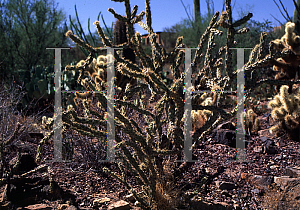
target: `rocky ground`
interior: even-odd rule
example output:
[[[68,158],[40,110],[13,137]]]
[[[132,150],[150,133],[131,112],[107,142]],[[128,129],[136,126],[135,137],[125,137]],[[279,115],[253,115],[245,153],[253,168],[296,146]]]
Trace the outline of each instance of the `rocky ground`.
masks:
[[[259,116],[261,123],[258,133],[246,137],[247,143],[245,161],[236,161],[235,136],[235,125],[230,122],[226,122],[215,129],[211,135],[206,137],[206,141],[198,145],[193,153],[197,158],[198,162],[194,163],[180,174],[173,180],[176,185],[173,190],[180,192],[183,197],[191,200],[179,208],[184,209],[300,209],[300,143],[288,140],[285,136],[278,138],[269,133],[268,128],[274,124],[268,113]],[[118,173],[116,165],[108,163],[93,163],[95,157],[90,154],[93,150],[91,146],[94,140],[90,140],[90,144],[81,144],[79,140],[75,150],[75,159],[69,163],[58,163],[46,162],[53,159],[51,145],[45,145],[45,156],[42,163],[45,165],[44,170],[31,174],[21,179],[17,176],[11,180],[12,185],[3,185],[1,189],[1,209],[116,209],[139,209],[124,186],[102,172],[101,168],[105,166]],[[33,138],[29,141],[19,142],[24,151],[34,155],[37,147],[38,139]],[[32,161],[32,166],[23,170],[27,171],[35,167],[33,160],[24,155],[24,167]],[[48,164],[52,168],[51,172],[55,185],[50,185],[47,170]],[[101,157],[101,148],[96,149]],[[83,156],[87,162],[81,162]],[[13,157],[13,151],[10,156]]]

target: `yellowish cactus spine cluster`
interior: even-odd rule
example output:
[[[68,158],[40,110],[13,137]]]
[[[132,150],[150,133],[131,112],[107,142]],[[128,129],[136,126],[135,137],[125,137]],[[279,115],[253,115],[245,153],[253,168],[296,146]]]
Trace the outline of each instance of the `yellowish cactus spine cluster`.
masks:
[[[245,130],[246,134],[252,135],[253,133],[257,133],[257,132],[259,129],[260,122],[258,118],[257,119],[257,114],[252,110],[254,109],[250,109],[246,112],[245,117]]]
[[[277,48],[278,49],[281,51],[289,49],[293,51],[296,55],[300,55],[300,36],[296,35],[294,32],[295,27],[295,23],[291,22],[287,22],[286,25],[285,32],[284,36],[280,39],[277,39],[273,41],[273,42]]]
[[[278,73],[275,77],[276,80],[290,80],[295,79],[299,76],[300,54],[300,36],[297,35],[293,32],[295,28],[295,24],[289,21],[286,25],[285,32],[284,36],[280,39],[277,39],[273,41],[272,42],[277,50],[281,52],[290,51],[290,53],[283,57],[272,61],[274,71],[278,71]],[[279,92],[280,86],[279,84],[277,87],[276,85],[277,92]],[[289,88],[290,94],[292,91],[292,86],[290,86],[290,90]]]
[[[294,140],[299,141],[299,133],[300,111],[300,105],[299,103],[300,91],[299,89],[297,94],[289,94],[288,89],[290,88],[289,87],[285,85],[280,88],[280,92],[273,100],[269,102],[268,107],[272,109],[271,115],[274,120],[278,122],[276,125],[270,128],[270,132],[275,134],[278,136],[285,131],[286,131],[289,137],[289,138]]]

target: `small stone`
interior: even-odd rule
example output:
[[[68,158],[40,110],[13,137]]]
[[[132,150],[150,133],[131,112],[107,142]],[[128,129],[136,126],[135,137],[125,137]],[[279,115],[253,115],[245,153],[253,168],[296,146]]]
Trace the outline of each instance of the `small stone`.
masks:
[[[126,200],[130,202],[135,202],[135,198],[134,198],[133,194],[128,194],[130,195],[127,195],[123,198]]]
[[[221,181],[216,181],[216,185],[219,189],[224,190],[231,190],[237,188],[237,187],[234,183]]]
[[[264,129],[266,130],[262,130],[258,131],[258,135],[261,136],[263,136],[268,138],[272,138],[276,135],[270,133],[269,130],[270,129]]]
[[[280,167],[277,165],[274,165],[270,166],[270,169],[274,169]]]
[[[104,197],[105,198],[95,199],[93,202],[93,206],[95,206],[96,207],[101,205],[105,203],[105,202],[109,202],[110,200],[110,198]]]
[[[77,210],[77,209],[74,205],[70,205],[66,210]]]
[[[129,210],[131,208],[129,203],[123,200],[121,200],[116,202],[115,202],[111,204],[108,206],[108,210]]]
[[[259,194],[260,190],[256,188],[250,191],[254,193],[256,194]]]
[[[262,153],[263,151],[263,150],[262,146],[255,146],[253,149],[254,152],[257,153]]]
[[[30,205],[24,208],[24,209],[29,210],[49,210],[53,209],[49,206],[45,204],[36,204],[34,205]]]
[[[230,195],[227,190],[224,190],[220,193],[223,195],[227,197],[230,197]]]
[[[299,166],[297,167],[287,167],[285,171],[285,175],[289,176],[291,178],[296,178],[300,177],[300,168]]]
[[[58,207],[59,210],[65,210],[70,206],[67,204],[60,204]]]
[[[268,138],[264,136],[260,137],[260,140],[264,142],[267,140],[268,140]]]
[[[250,174],[246,173],[241,172],[243,173],[240,174],[241,179],[246,180],[249,178]]]

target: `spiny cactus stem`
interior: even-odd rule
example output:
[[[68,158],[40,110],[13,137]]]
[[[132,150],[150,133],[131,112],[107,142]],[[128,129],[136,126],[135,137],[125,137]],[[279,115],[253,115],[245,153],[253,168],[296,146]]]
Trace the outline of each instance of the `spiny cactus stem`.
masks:
[[[243,28],[242,28],[236,31],[235,34],[241,35],[242,34],[248,33],[250,30],[249,28],[245,27]]]
[[[68,37],[74,42],[83,48],[89,51],[90,52],[94,52],[93,46],[92,48],[89,44],[86,43],[78,37],[72,33],[73,32],[69,30],[66,34],[67,38]]]
[[[203,140],[204,136],[209,135],[212,131],[215,128],[223,121],[221,115],[217,115],[214,111],[214,113],[210,118],[204,125],[204,126],[197,130],[198,135],[193,135],[193,142],[192,148],[195,148],[196,144],[197,145]],[[199,135],[200,134],[202,135]]]
[[[256,60],[260,60],[263,59],[263,56],[264,52],[263,54],[265,42],[266,40],[267,34],[266,32],[262,32],[260,38],[259,49]]]
[[[232,24],[232,26],[233,28],[238,27],[247,22],[253,17],[253,14],[252,13],[248,13],[247,15],[238,20]]]
[[[121,115],[118,111],[116,114],[117,119],[124,123],[124,126],[122,127],[123,131],[129,135],[131,139],[135,139],[135,141],[139,142],[144,150],[147,151],[151,151],[150,146],[146,144],[146,141],[143,135],[138,133],[133,130],[133,127],[128,119],[128,118],[123,115]],[[146,152],[144,153],[148,154],[148,152]]]
[[[140,168],[138,164],[134,158],[133,159],[132,155],[125,146],[121,146],[123,152],[126,157],[135,170],[136,170],[146,185],[149,185],[150,184],[148,179],[145,174]]]
[[[131,19],[134,19],[137,13],[138,7],[137,5],[134,5],[132,9],[131,16],[130,15]]]
[[[213,41],[214,41],[214,37],[215,37],[213,33],[210,33],[209,35],[208,42],[208,46],[206,52],[204,63],[204,66],[213,66],[209,64],[211,63],[210,62],[212,57],[212,53],[211,53],[214,48]],[[208,71],[210,69],[206,68],[207,70],[205,73],[205,74],[207,77],[209,72]]]
[[[81,123],[76,121],[72,121],[67,118],[68,117],[63,117],[64,122],[65,122],[70,126],[76,128],[76,130],[81,130],[81,131],[89,134],[89,136],[96,135],[94,136],[101,137],[106,137],[106,132],[102,131],[99,131],[93,128],[88,127]],[[92,125],[94,124],[93,121],[94,120],[86,120],[84,123]],[[77,120],[79,121],[78,118]]]
[[[137,33],[136,38],[136,43],[135,47],[137,54],[138,57],[141,58],[141,61],[144,68],[151,65],[152,61],[151,60],[145,52],[142,46],[141,39],[141,35]]]
[[[146,21],[148,28],[148,32],[150,36],[153,32],[152,23],[151,16],[150,1],[151,0],[148,0],[144,1],[146,2]]]
[[[137,111],[142,114],[144,114],[148,116],[151,116],[154,120],[155,115],[154,115],[150,112],[144,109],[142,109],[129,102],[123,101],[118,99],[115,101],[118,105],[119,104],[122,106],[127,106]]]
[[[280,52],[270,55],[266,56],[265,58],[245,67],[245,71],[249,71],[257,69],[260,67],[266,66],[268,65],[272,65],[274,61],[278,58],[283,58],[290,56],[291,53],[293,53],[289,50],[281,52]],[[235,74],[236,74],[236,71],[232,73]]]
[[[117,175],[113,172],[108,169],[109,168],[104,167],[103,170],[105,172],[109,174],[114,178],[125,185],[125,188],[126,186],[128,190],[129,188],[130,193],[132,193],[134,197],[140,204],[143,209],[151,210],[148,207],[148,205],[144,199],[136,193],[136,192],[133,187],[129,184],[128,183],[126,180],[122,179]]]
[[[141,22],[145,14],[145,13],[143,10],[137,17],[133,17],[131,23],[133,24]]]
[[[50,138],[54,135],[54,130],[53,130],[46,135],[45,136],[39,143],[37,151],[36,160],[36,162],[40,162],[41,160],[41,158],[43,150],[43,145],[47,142],[48,142]]]
[[[117,14],[114,10],[113,8],[109,8],[108,11],[112,13],[116,19],[121,20],[119,21],[127,22],[127,18],[122,16],[122,15]]]
[[[73,116],[75,121],[79,123],[83,124],[98,125],[105,126],[107,125],[106,120],[101,120],[88,118],[88,119],[85,117],[77,117],[77,116],[75,113],[71,115]]]
[[[112,47],[112,45],[108,38],[109,37],[106,37],[101,27],[100,28],[100,24],[99,21],[96,21],[92,24],[96,25],[96,27],[98,34],[102,39],[102,41],[106,47]]]
[[[192,62],[192,73],[194,74],[197,70],[197,65],[195,64],[199,63],[200,60],[202,56],[202,51],[204,44],[206,41],[210,33],[210,31],[213,26],[217,21],[218,15],[219,17],[219,12],[217,11],[212,18],[210,22],[208,27],[207,27],[205,31],[202,35],[200,39],[200,41],[197,47],[196,54],[195,52],[195,56]]]

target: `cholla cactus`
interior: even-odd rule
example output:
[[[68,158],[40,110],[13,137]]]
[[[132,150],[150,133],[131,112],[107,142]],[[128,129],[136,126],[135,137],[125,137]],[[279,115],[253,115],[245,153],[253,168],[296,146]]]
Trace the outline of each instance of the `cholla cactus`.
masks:
[[[191,111],[192,117],[192,122],[193,130],[194,132],[203,126],[208,120],[212,113],[211,111],[207,110],[203,109],[205,110],[193,110]]]
[[[300,89],[299,89],[297,94],[289,94],[288,91],[288,86],[285,85],[280,88],[280,94],[275,96],[274,100],[270,101],[268,107],[272,109],[271,115],[274,120],[278,122],[276,125],[270,128],[270,133],[274,133],[278,136],[279,135],[284,131],[286,131],[289,137],[294,140],[299,141],[299,133],[300,111],[300,99],[299,101],[300,93]]]
[[[272,42],[277,50],[281,52],[290,51],[288,55],[284,57],[280,58],[277,59],[272,62],[273,66],[273,70],[279,72],[275,77],[276,80],[289,80],[293,79],[296,80],[299,76],[300,54],[300,36],[297,35],[293,32],[295,28],[295,24],[291,22],[287,22],[286,25],[285,32],[286,32],[282,38],[281,39],[277,39],[273,41]],[[279,92],[280,86],[278,86],[280,85],[276,86],[277,92]],[[291,94],[292,90],[291,85],[290,86],[289,91]]]
[[[166,185],[167,181],[164,175],[163,160],[167,160],[169,155],[176,155],[178,160],[183,156],[184,136],[184,130],[182,126],[182,121],[184,114],[185,97],[184,88],[185,76],[179,67],[184,63],[183,37],[179,37],[173,50],[169,53],[156,41],[158,35],[153,31],[151,17],[150,0],[146,0],[146,11],[137,15],[137,6],[131,8],[129,0],[113,0],[119,2],[124,2],[126,16],[122,16],[110,8],[109,11],[121,22],[125,23],[127,42],[117,44],[106,38],[98,20],[94,23],[105,47],[112,48],[131,48],[136,56],[141,60],[141,66],[135,63],[117,50],[114,55],[116,70],[122,75],[135,79],[140,79],[145,83],[140,83],[133,87],[125,88],[123,99],[115,99],[114,118],[115,126],[116,158],[120,160],[119,167],[122,175],[115,174],[106,168],[102,169],[128,188],[143,209],[175,209],[175,201],[179,200],[168,192]],[[226,10],[221,19],[218,19],[220,12],[216,12],[202,36],[192,61],[192,74],[198,77],[200,86],[210,91],[218,89],[221,93],[199,94],[192,99],[192,108],[194,109],[194,102],[198,104],[200,111],[193,111],[195,126],[202,126],[193,137],[193,143],[192,150],[202,140],[204,135],[210,132],[225,120],[235,117],[237,107],[230,111],[226,110],[221,107],[225,97],[224,90],[233,89],[233,83],[229,83],[236,77],[237,72],[232,71],[232,56],[230,48],[234,47],[234,35],[248,32],[247,28],[237,29],[251,18],[252,13],[235,22],[232,21],[231,0],[225,0]],[[62,113],[63,124],[85,135],[102,139],[107,135],[107,123],[103,116],[112,117],[107,111],[107,102],[109,98],[106,93],[86,93],[82,94],[77,93],[76,97],[82,100],[86,117],[81,117],[72,107]],[[96,55],[104,49],[95,48],[85,43],[70,31],[65,34],[79,46],[87,50],[90,54],[85,61],[81,61],[76,67],[66,67],[65,71],[72,70],[81,72],[77,81],[83,85],[87,90],[100,90],[100,79],[105,80],[97,70],[98,66]],[[142,46],[142,39],[140,33],[134,33],[133,25],[137,23],[148,32],[151,45],[151,56],[147,55]],[[212,50],[217,46],[214,42],[215,36],[219,36],[223,33],[218,29],[221,24],[227,31],[227,39],[226,46],[221,47],[215,57]],[[170,70],[174,78],[173,84],[167,85],[160,74],[166,64],[170,64]],[[271,56],[263,61],[257,61],[248,65],[246,71],[252,71],[259,68],[262,63],[266,63],[275,58]],[[138,193],[127,179],[128,170],[132,174],[137,183],[141,186],[142,192]],[[152,110],[148,110],[147,103],[136,103],[132,102],[142,94],[143,100],[156,103]],[[92,95],[97,105],[97,109],[87,105]],[[160,147],[163,141],[172,143],[174,147]],[[220,71],[223,65],[227,76],[222,75]],[[174,170],[174,177],[182,167]],[[146,13],[146,23],[142,22],[143,17]],[[85,72],[91,79],[83,78]],[[251,87],[246,87],[244,91],[249,91]],[[256,48],[260,51],[262,44]],[[199,64],[204,60],[203,66]],[[136,115],[132,115],[133,111]]]
[[[249,109],[245,115],[245,129],[246,133],[251,135],[253,132],[253,130],[256,134],[259,128],[259,122],[260,124],[258,117],[257,119],[257,114],[251,109]],[[244,120],[243,118],[242,120]]]
[[[286,25],[285,32],[284,36],[280,39],[277,39],[273,41],[277,49],[281,50],[281,51],[289,49],[296,55],[300,55],[300,36],[296,35],[294,31],[295,29],[295,23],[291,22],[287,22]]]

